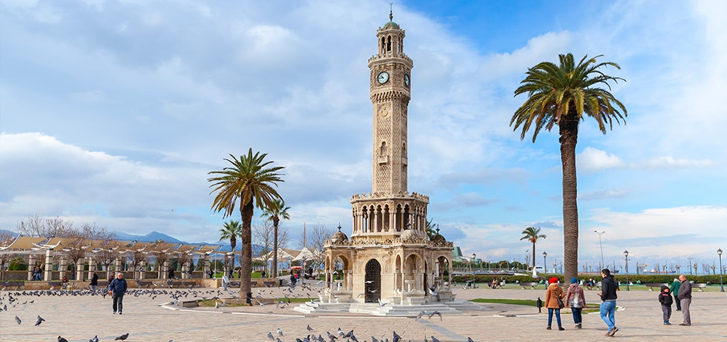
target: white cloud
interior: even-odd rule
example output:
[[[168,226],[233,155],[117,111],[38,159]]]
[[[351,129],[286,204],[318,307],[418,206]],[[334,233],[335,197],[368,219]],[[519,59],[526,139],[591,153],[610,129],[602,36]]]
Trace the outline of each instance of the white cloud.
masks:
[[[576,160],[578,164],[577,169],[589,172],[597,172],[612,168],[619,168],[625,166],[625,163],[618,157],[612,154],[591,147],[587,147],[581,153],[577,155]]]

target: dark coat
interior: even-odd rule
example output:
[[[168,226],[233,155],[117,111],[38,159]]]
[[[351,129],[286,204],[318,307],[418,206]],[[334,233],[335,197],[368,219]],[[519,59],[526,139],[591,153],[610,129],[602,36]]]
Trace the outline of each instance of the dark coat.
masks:
[[[114,296],[119,296],[125,294],[125,293],[127,289],[127,284],[126,279],[122,278],[121,279],[115,278],[109,285],[109,291],[113,293]]]
[[[673,302],[673,300],[670,290],[669,292],[669,287],[665,285],[661,285],[661,291],[658,299],[662,306],[671,306]]]
[[[686,280],[682,282],[678,291],[678,298],[679,300],[686,299],[691,299],[692,297],[692,284],[688,281],[690,280]]]
[[[617,295],[616,293],[618,286],[615,281],[613,275],[609,275],[604,277],[602,281],[602,285],[601,298],[602,301],[611,300],[617,300]]]
[[[97,286],[98,284],[98,275],[94,273],[91,280],[90,285],[92,285]]]

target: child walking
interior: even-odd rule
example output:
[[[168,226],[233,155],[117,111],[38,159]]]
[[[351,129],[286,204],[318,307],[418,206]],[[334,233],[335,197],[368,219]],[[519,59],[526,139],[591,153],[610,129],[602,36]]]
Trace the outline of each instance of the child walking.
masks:
[[[671,307],[673,300],[670,290],[668,286],[662,285],[661,287],[661,291],[659,295],[659,301],[661,305],[663,316],[664,325],[671,325],[671,323],[669,322],[672,311]]]

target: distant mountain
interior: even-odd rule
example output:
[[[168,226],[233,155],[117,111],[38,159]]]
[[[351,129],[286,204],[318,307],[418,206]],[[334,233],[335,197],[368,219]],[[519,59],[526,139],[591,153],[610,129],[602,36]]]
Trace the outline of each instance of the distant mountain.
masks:
[[[187,243],[171,236],[155,231],[153,231],[145,235],[136,235],[119,232],[115,232],[115,239],[122,241],[131,241],[136,240],[140,242],[153,242],[158,240],[162,240],[168,243]]]
[[[0,229],[0,234],[5,234],[5,233],[9,234],[14,237],[15,237],[19,234],[18,233],[13,231],[2,229]]]

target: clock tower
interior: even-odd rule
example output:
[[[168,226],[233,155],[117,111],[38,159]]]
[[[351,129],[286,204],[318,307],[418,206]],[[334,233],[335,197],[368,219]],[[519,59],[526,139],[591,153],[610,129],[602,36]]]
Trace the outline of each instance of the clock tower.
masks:
[[[323,301],[332,302],[357,302],[376,303],[381,300],[394,304],[414,304],[446,298],[447,289],[441,289],[437,298],[432,298],[432,293],[426,290],[442,284],[442,275],[444,271],[452,272],[450,260],[454,246],[438,233],[430,237],[427,233],[427,207],[430,197],[407,190],[408,160],[408,141],[407,137],[408,107],[411,96],[411,71],[414,63],[404,52],[404,41],[405,33],[393,19],[391,12],[388,22],[376,30],[376,53],[368,59],[370,94],[373,110],[373,135],[372,192],[353,195],[351,199],[353,221],[350,238],[339,229],[325,244],[325,273],[329,279],[335,279],[328,287],[330,296]]]
[[[390,12],[390,21],[377,30],[378,53],[369,59],[368,64],[370,71],[370,96],[373,106],[373,194],[388,195],[407,191],[407,110],[410,97],[412,60],[404,52],[404,43],[405,32],[393,20],[393,16]]]

